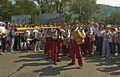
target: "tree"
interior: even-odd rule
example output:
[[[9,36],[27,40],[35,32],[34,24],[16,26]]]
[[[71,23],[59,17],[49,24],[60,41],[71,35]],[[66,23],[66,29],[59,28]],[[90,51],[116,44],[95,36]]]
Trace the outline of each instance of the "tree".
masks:
[[[38,26],[39,22],[39,14],[40,12],[38,7],[33,1],[29,0],[15,0],[15,4],[11,5],[14,6],[10,9],[12,9],[12,15],[32,15],[32,22],[33,24],[37,24]]]
[[[69,11],[73,13],[71,15],[77,14],[76,15],[79,20],[83,19],[82,23],[83,22],[85,22],[92,18],[94,15],[94,14],[99,13],[97,12],[101,9],[100,8],[98,4],[96,4],[96,0],[75,0],[71,2],[69,8],[70,6],[70,10]],[[76,18],[76,17],[75,16],[75,18]],[[82,19],[79,19],[80,18]]]
[[[106,24],[116,24],[120,25],[120,12],[114,12],[110,15],[112,16],[105,17],[105,20],[104,20]]]
[[[2,20],[9,20],[11,16],[11,11],[12,3],[8,0],[0,0],[0,15],[2,18]]]

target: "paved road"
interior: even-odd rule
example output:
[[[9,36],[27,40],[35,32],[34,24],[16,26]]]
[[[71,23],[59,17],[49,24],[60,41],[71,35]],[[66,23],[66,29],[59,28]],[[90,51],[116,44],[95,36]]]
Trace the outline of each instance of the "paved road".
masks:
[[[44,56],[42,51],[41,51],[36,53],[31,52],[27,53],[28,52],[20,53],[21,52],[13,53],[4,53],[4,54],[2,57],[0,54],[0,77],[120,77],[120,64],[116,62],[118,60],[109,60],[105,58],[99,57],[101,56],[85,57],[83,59],[84,63],[84,67],[81,69],[77,69],[78,65],[76,59],[76,65],[72,66],[67,66],[67,64],[71,62],[71,59],[67,57],[63,57],[59,59],[63,62],[59,62],[57,66],[56,66],[52,64],[52,60],[45,60],[46,56]],[[104,74],[107,72],[112,73],[116,73],[116,75],[108,75]]]

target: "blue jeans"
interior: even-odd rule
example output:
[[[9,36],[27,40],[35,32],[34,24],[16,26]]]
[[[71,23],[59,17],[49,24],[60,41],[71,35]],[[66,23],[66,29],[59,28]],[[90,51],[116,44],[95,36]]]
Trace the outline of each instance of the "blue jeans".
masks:
[[[101,52],[99,51],[103,51],[102,50],[103,38],[102,37],[98,37],[97,42],[97,46],[96,51]]]
[[[102,56],[106,56],[105,55],[108,57],[110,56],[110,51],[109,44],[109,40],[103,40],[102,52]],[[106,53],[107,50],[107,55],[104,53]]]
[[[13,51],[13,50],[15,39],[16,38],[12,37],[10,39],[10,50]]]
[[[109,42],[109,44],[110,54],[116,55],[115,54],[115,44],[114,46],[113,42]]]
[[[43,42],[41,41],[40,45],[40,49],[43,49]]]

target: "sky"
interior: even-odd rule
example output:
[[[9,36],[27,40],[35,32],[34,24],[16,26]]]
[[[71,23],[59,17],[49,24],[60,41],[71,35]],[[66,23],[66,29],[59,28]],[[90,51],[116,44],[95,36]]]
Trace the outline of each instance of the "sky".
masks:
[[[120,0],[97,0],[97,4],[103,4],[115,6],[119,6],[120,8]]]
[[[97,0],[97,4],[102,4],[115,6],[119,6],[120,8],[120,0]],[[11,1],[14,3],[14,0],[8,0]]]

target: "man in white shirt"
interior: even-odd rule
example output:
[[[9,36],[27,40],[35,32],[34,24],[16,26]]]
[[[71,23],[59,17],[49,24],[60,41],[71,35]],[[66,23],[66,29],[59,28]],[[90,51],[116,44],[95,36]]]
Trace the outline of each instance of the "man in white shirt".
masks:
[[[75,41],[74,37],[73,37],[72,33],[78,30],[79,28],[78,29],[78,24],[73,24],[73,28],[71,34],[71,47],[70,47],[72,58],[72,62],[67,65],[75,65],[76,57],[77,56],[79,67],[77,68],[81,69],[83,65],[82,59],[81,46],[82,45],[78,45]],[[81,37],[82,40],[84,37]]]
[[[1,21],[0,24],[0,30],[4,33],[6,33],[6,30]]]
[[[2,48],[4,52],[6,48],[5,47],[5,37],[4,37],[6,34],[7,33],[5,27],[4,27],[2,22],[0,20],[0,30],[2,31],[3,35],[4,38],[2,40],[3,48]]]
[[[52,52],[53,54],[52,49],[52,31],[51,33],[52,30],[51,29],[47,29],[46,35],[47,41],[46,39],[47,46],[48,58],[46,59],[49,59],[53,57],[53,56]],[[52,25],[48,25],[48,27],[52,27]]]

